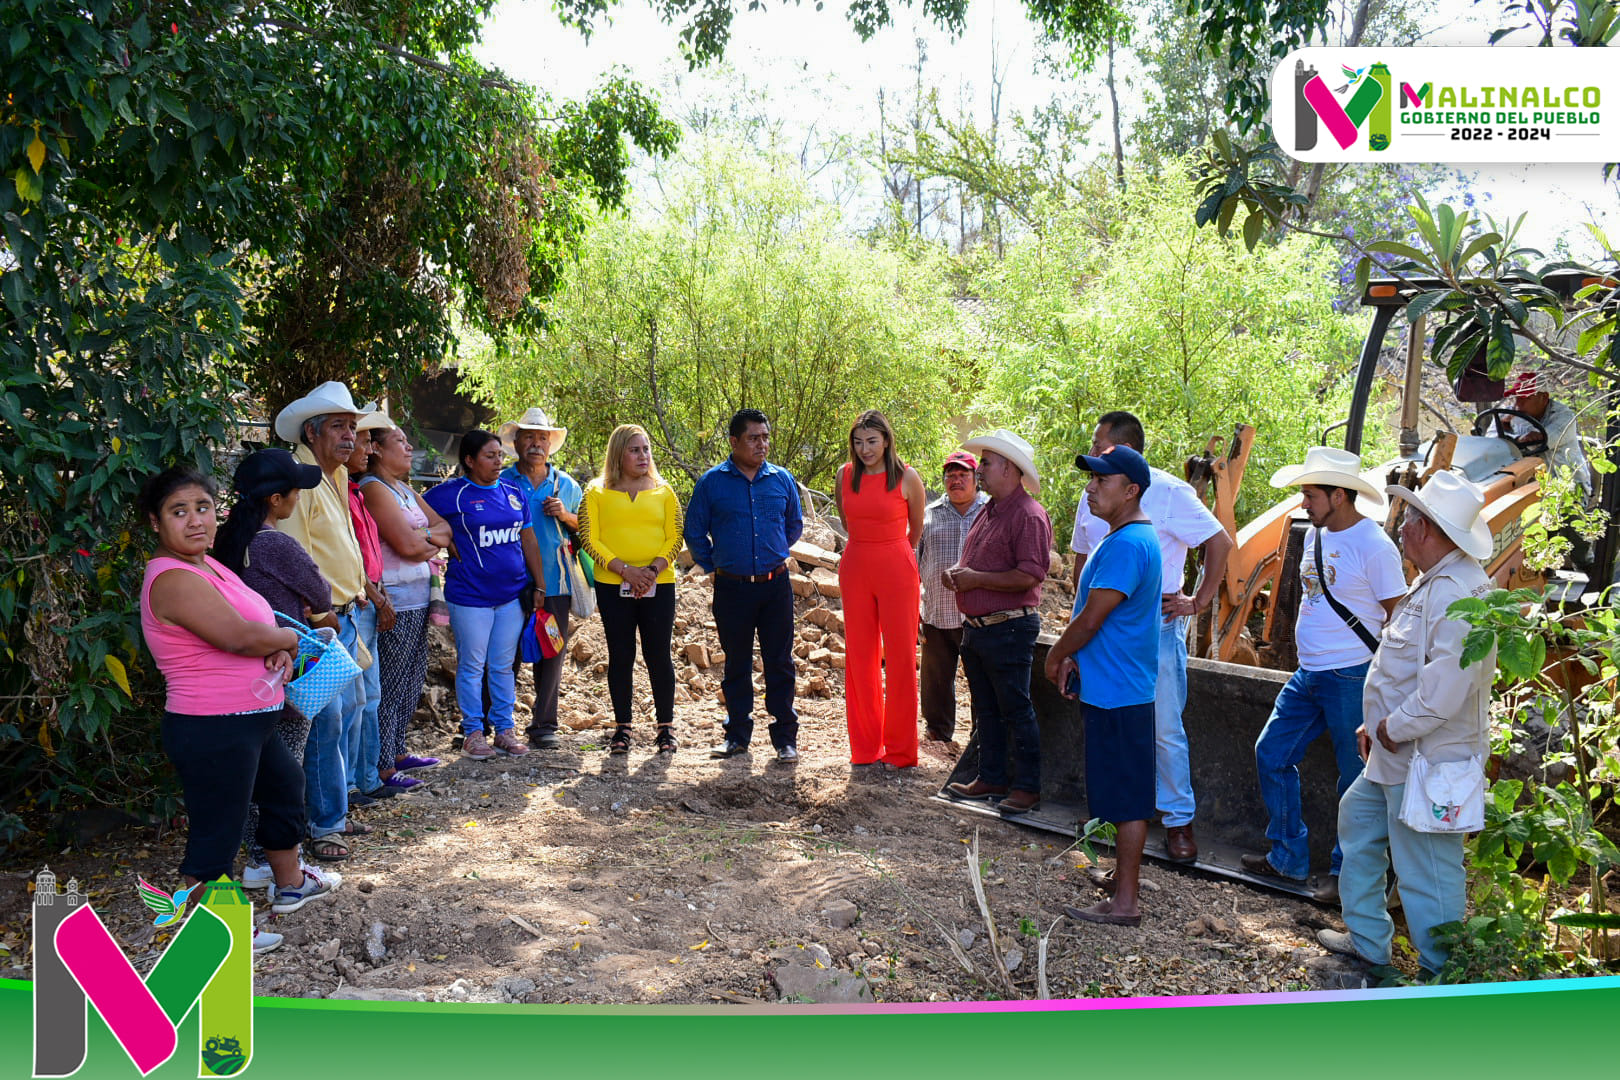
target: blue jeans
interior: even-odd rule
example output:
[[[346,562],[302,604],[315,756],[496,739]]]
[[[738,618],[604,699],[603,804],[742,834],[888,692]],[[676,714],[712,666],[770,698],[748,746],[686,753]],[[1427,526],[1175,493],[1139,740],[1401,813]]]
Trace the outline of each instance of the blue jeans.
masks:
[[[1167,828],[1191,824],[1195,814],[1196,804],[1191,779],[1189,749],[1182,718],[1187,698],[1187,617],[1177,617],[1161,622],[1155,708],[1155,749],[1156,805],[1163,815],[1163,823]]]
[[[344,752],[348,733],[359,728],[365,704],[364,678],[357,677],[327,704],[312,721],[306,745],[304,762],[306,811],[311,839],[342,832],[346,826],[348,783]],[[358,628],[352,608],[350,614],[338,617],[339,627],[338,640],[353,653],[358,636]]]
[[[345,729],[344,756],[348,788],[365,793],[373,791],[382,786],[377,764],[380,752],[380,737],[378,710],[381,696],[379,650],[377,628],[377,609],[373,603],[363,608],[356,608],[353,614],[360,638],[374,661],[362,674],[360,681],[365,698],[359,721],[352,730]]]
[[[1285,876],[1301,880],[1309,876],[1307,830],[1301,812],[1301,791],[1298,766],[1310,744],[1325,732],[1330,736],[1339,772],[1337,789],[1341,798],[1364,767],[1356,745],[1355,731],[1362,724],[1362,694],[1369,663],[1344,668],[1318,671],[1297,670],[1279,694],[1270,717],[1254,746],[1261,794],[1269,814],[1266,836],[1273,842],[1268,857],[1272,867]],[[1336,843],[1330,872],[1339,874],[1342,854]]]
[[[753,708],[752,657],[756,635],[763,666],[766,711],[772,720],[768,730],[773,747],[797,746],[798,718],[794,703],[797,675],[791,652],[794,641],[794,598],[788,575],[782,574],[766,582],[751,582],[715,575],[711,610],[715,617],[716,634],[725,657],[721,688],[727,707],[726,738],[748,746],[754,730]]]
[[[1033,614],[985,627],[963,626],[961,658],[971,695],[971,710],[979,741],[980,762],[978,778],[986,784],[997,786],[1009,785],[1007,753],[1009,730],[1014,744],[1010,783],[1013,789],[1035,793],[1040,791],[1040,733],[1029,691],[1034,650],[1039,628],[1039,616]]]
[[[449,604],[450,626],[456,642],[458,657],[456,683],[457,703],[462,715],[461,728],[464,735],[482,734],[484,718],[483,687],[487,675],[490,698],[489,720],[496,735],[514,727],[513,712],[516,700],[514,661],[524,621],[521,603],[515,598],[505,604],[492,608]]]
[[[1383,785],[1358,776],[1340,800],[1338,826],[1343,855],[1340,889],[1343,918],[1357,950],[1367,959],[1386,964],[1390,961],[1394,926],[1385,902],[1385,874],[1393,861],[1405,918],[1423,967],[1438,974],[1448,957],[1432,940],[1433,927],[1466,917],[1466,875],[1464,867],[1464,833],[1423,833],[1411,829],[1398,820],[1405,784]]]

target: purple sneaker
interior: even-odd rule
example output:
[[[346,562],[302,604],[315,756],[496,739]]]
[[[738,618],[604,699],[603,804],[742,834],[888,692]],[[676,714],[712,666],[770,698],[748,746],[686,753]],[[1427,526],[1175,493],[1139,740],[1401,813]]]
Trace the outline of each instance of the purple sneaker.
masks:
[[[403,772],[437,767],[443,763],[437,758],[412,755],[408,755],[397,760],[395,764],[396,770]]]
[[[382,782],[382,789],[402,793],[407,792],[419,786],[423,786],[424,782],[400,772],[396,772]]]

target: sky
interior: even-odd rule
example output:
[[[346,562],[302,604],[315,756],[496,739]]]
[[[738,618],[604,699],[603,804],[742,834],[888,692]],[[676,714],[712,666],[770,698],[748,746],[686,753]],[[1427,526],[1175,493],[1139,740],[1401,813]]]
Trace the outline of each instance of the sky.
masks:
[[[924,79],[939,89],[942,105],[960,103],[979,118],[988,118],[992,65],[1001,71],[1003,116],[1049,103],[1055,96],[1095,94],[1104,124],[1093,141],[1099,153],[1108,151],[1106,100],[1100,76],[1058,77],[1042,60],[1040,37],[1017,0],[972,0],[966,32],[957,41],[894,0],[896,24],[863,44],[845,21],[839,0],[831,0],[824,11],[777,2],[762,12],[738,11],[724,67],[688,74],[679,53],[676,28],[664,26],[645,2],[615,6],[611,23],[588,39],[559,23],[545,0],[506,0],[486,28],[479,58],[560,98],[581,97],[614,66],[626,70],[669,105],[718,94],[739,78],[768,101],[791,134],[870,131],[878,128],[878,89],[909,100],[920,39],[925,42]],[[1598,251],[1580,223],[1593,219],[1620,244],[1620,210],[1614,186],[1602,184],[1597,165],[1477,166],[1473,192],[1494,216],[1530,211],[1524,241],[1548,249],[1560,234],[1577,257],[1594,257]],[[1424,14],[1434,28],[1425,44],[1482,46],[1499,15],[1465,0],[1441,0]],[[1129,79],[1132,65],[1125,59],[1120,74]]]

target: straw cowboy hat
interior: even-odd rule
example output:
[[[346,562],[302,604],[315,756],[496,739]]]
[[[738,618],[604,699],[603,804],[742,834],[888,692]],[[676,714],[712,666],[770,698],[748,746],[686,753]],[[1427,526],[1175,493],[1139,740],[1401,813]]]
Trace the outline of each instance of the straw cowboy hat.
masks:
[[[1390,485],[1385,489],[1389,495],[1406,501],[1432,522],[1466,554],[1478,560],[1487,559],[1494,549],[1494,541],[1488,524],[1481,516],[1485,503],[1483,491],[1479,486],[1452,472],[1438,472],[1417,493],[1401,485]]]
[[[1383,492],[1361,476],[1361,463],[1359,455],[1345,450],[1320,446],[1308,448],[1303,464],[1283,467],[1275,472],[1270,480],[1271,486],[1277,488],[1309,485],[1347,488],[1366,496],[1381,506],[1386,501]]]
[[[961,444],[963,449],[982,455],[986,451],[992,451],[1010,460],[1021,471],[1023,484],[1032,495],[1039,495],[1040,479],[1034,462],[1032,445],[1019,436],[1005,429],[998,429],[989,433],[973,437]]]
[[[551,433],[551,437],[548,443],[548,455],[555,455],[560,451],[566,439],[567,429],[553,424],[545,412],[536,406],[527,410],[519,420],[504,423],[497,433],[503,442],[510,443],[518,430],[543,431]]]
[[[297,444],[300,440],[300,435],[304,422],[316,416],[332,414],[366,415],[376,411],[377,405],[375,401],[359,407],[355,404],[347,386],[338,381],[328,381],[319,385],[307,395],[290,403],[275,418],[274,429],[277,436],[287,442]]]
[[[397,424],[393,421],[385,410],[380,408],[364,417],[357,423],[357,431],[390,430],[397,428]]]

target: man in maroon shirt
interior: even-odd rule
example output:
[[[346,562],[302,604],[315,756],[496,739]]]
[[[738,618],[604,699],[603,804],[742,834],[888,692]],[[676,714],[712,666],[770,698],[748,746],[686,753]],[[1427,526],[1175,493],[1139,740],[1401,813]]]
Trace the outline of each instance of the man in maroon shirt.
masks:
[[[979,455],[981,484],[991,499],[967,533],[959,562],[943,573],[943,584],[954,593],[964,620],[961,655],[971,694],[973,719],[979,736],[979,775],[969,784],[954,783],[946,789],[952,797],[969,800],[998,800],[1001,813],[1024,813],[1039,806],[1039,731],[1030,695],[1030,678],[1039,621],[1040,589],[1049,569],[1052,529],[1045,511],[1035,500],[1040,483],[1030,444],[1010,431],[1000,430],[964,442],[963,448]],[[1009,733],[1012,747],[1011,776],[1008,767]]]

